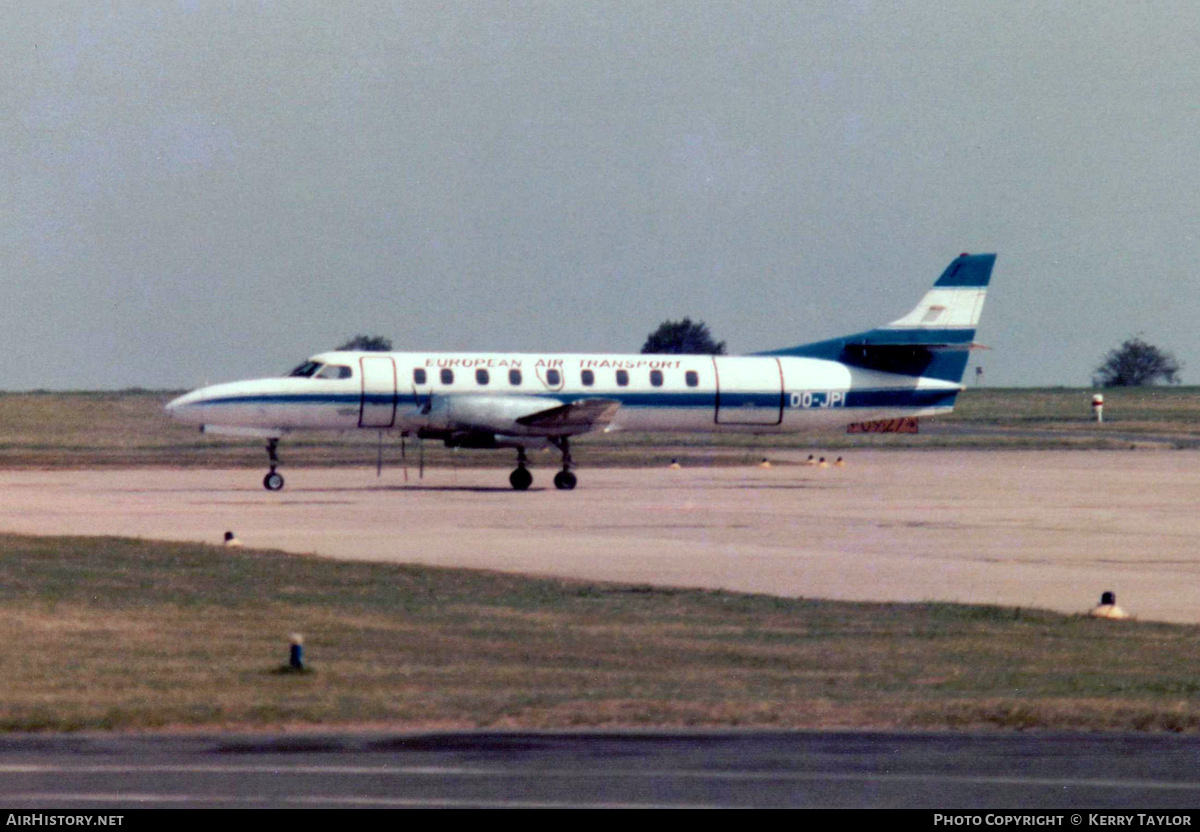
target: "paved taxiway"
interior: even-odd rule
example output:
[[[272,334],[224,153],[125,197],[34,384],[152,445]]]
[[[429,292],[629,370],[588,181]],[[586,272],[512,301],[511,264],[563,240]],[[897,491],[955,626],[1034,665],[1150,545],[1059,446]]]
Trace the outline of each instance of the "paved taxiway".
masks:
[[[1200,738],[1156,735],[1003,734],[987,735],[759,732],[605,732],[569,734],[472,732],[451,734],[349,734],[165,736],[13,736],[0,738],[0,804],[12,809],[89,808],[110,812],[139,807],[401,808],[406,807],[762,807],[919,808],[946,811],[991,807],[1136,812],[1195,807],[1200,800]]]
[[[534,490],[520,494],[508,488],[506,469],[430,469],[423,481],[393,468],[377,479],[372,469],[285,469],[289,486],[279,494],[263,491],[257,470],[70,470],[0,472],[0,530],[36,534],[110,535],[215,542],[232,529],[246,544],[333,557],[474,567],[581,578],[843,599],[973,602],[1083,612],[1106,590],[1114,590],[1122,606],[1141,619],[1200,622],[1200,456],[1194,451],[851,452],[846,468],[777,465],[773,467],[610,470],[580,468],[578,490],[558,493],[549,483],[553,469],[537,467]]]

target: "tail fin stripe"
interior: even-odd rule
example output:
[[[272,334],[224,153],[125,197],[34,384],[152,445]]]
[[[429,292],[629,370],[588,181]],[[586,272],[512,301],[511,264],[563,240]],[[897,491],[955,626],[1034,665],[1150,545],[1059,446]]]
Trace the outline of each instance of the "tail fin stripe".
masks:
[[[984,288],[989,284],[991,273],[996,258],[996,254],[970,255],[964,254],[950,264],[935,284],[936,288]]]

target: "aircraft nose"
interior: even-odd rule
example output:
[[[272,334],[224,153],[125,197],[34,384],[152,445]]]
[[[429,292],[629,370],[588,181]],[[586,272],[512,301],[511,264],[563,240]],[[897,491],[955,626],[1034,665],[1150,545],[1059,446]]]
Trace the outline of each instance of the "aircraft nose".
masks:
[[[172,417],[187,422],[197,422],[204,402],[204,396],[202,391],[193,391],[181,396],[177,397],[165,405],[164,411]]]

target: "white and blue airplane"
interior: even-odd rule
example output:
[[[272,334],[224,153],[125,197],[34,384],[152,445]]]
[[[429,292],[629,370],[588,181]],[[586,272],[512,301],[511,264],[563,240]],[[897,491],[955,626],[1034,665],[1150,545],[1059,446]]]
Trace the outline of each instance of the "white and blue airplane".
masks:
[[[557,489],[575,488],[570,439],[583,433],[615,430],[773,434],[951,412],[959,393],[996,256],[964,254],[954,260],[911,312],[886,326],[843,337],[744,356],[641,354],[567,354],[384,352],[333,351],[315,355],[284,377],[240,381],[204,387],[173,400],[165,408],[172,416],[209,432],[266,438],[270,469],[262,482],[269,491],[283,488],[284,478],[276,471],[278,440],[296,430],[385,431],[444,441],[448,447],[516,449],[517,466],[508,479],[516,491],[532,485],[525,448],[549,442],[562,453],[561,470],[553,477]]]

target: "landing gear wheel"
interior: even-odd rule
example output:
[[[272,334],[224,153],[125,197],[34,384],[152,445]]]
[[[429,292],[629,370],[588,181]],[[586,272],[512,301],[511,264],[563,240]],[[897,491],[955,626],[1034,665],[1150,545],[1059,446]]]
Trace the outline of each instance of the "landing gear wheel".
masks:
[[[554,478],[554,484],[558,490],[573,490],[577,483],[577,478],[570,470],[573,464],[570,449],[569,438],[564,436],[557,438],[551,437],[547,440],[562,452],[562,470]]]
[[[269,438],[266,448],[269,459],[269,471],[263,480],[263,484],[264,488],[270,491],[277,491],[282,489],[284,485],[284,478],[275,471],[279,461],[277,450],[279,441],[277,437]]]
[[[519,467],[511,473],[509,478],[511,486],[516,490],[521,491],[527,490],[532,483],[533,479],[532,475],[525,467]]]

